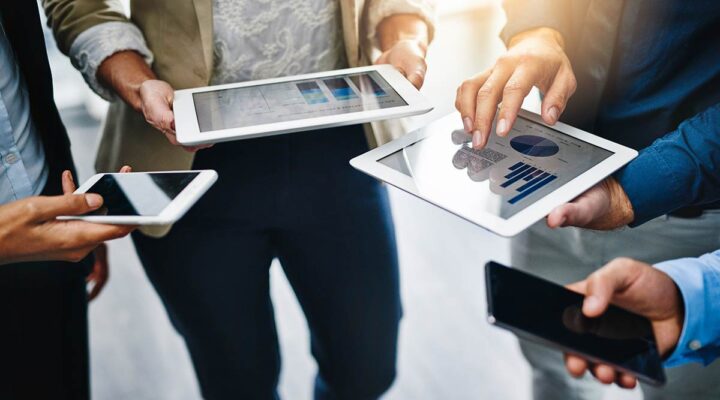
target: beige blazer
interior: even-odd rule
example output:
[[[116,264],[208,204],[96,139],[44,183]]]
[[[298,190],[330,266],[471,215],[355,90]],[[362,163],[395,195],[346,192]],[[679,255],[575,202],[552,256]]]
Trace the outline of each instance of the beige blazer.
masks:
[[[137,25],[143,33],[149,48],[154,54],[153,69],[160,79],[168,82],[176,89],[208,86],[213,68],[213,35],[212,0],[131,0],[131,22]],[[143,117],[122,101],[111,103],[106,119],[96,161],[97,171],[117,171],[123,165],[132,165],[135,171],[190,169],[194,155],[168,143],[164,136],[147,124]],[[373,46],[368,37],[369,30],[375,31],[368,23],[373,13],[379,11],[412,10],[427,21],[432,35],[434,0],[340,0],[346,52],[351,66],[368,65]],[[67,54],[73,42],[79,34],[91,27],[105,22],[128,21],[119,0],[43,0],[42,2],[60,49]],[[374,146],[384,143],[403,134],[405,130],[396,123],[374,124],[373,128],[366,129],[369,145]]]

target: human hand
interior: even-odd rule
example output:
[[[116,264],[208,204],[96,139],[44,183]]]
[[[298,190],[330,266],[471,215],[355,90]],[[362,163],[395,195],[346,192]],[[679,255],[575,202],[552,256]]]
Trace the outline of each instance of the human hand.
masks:
[[[596,318],[602,315],[611,303],[650,319],[660,355],[666,355],[678,344],[684,321],[684,310],[679,291],[671,278],[666,274],[645,263],[625,258],[618,258],[592,274],[585,280],[568,286],[567,288],[586,295],[581,312],[588,318]],[[634,388],[638,381],[633,375],[615,370],[612,366],[601,364],[592,365],[586,360],[577,355],[565,354],[566,369],[575,377],[581,377],[588,369],[600,381],[606,384],[615,383],[624,388]]]
[[[109,274],[108,251],[105,243],[102,243],[92,251],[95,259],[92,270],[86,279],[86,283],[93,283],[88,296],[88,300],[92,301],[99,295],[109,279]],[[77,189],[72,177],[71,171],[64,171],[62,178],[62,184],[64,195],[70,195]],[[125,173],[133,172],[131,166],[122,166],[119,172]]]
[[[571,226],[599,230],[610,230],[620,228],[634,221],[634,212],[630,201],[622,187],[613,177],[608,177],[572,201],[554,209],[547,217],[547,225],[552,228]]]
[[[80,261],[91,251],[105,241],[125,236],[136,228],[132,226],[97,224],[78,220],[60,221],[55,217],[66,215],[82,215],[101,208],[103,201],[102,197],[96,194],[68,194],[50,197],[42,196],[31,197],[0,206],[0,264],[8,263],[45,260]],[[75,187],[70,174],[67,170],[63,175],[63,189]]]
[[[400,71],[417,89],[420,89],[423,85],[427,69],[427,65],[425,60],[426,52],[426,48],[420,41],[407,39],[397,42],[380,56],[374,64],[390,64]]]
[[[493,122],[497,113],[496,133],[500,136],[507,135],[514,124],[524,99],[533,87],[537,86],[544,95],[542,103],[542,118],[548,124],[552,125],[556,123],[565,109],[568,100],[574,94],[577,85],[571,64],[564,50],[564,41],[560,33],[550,28],[537,28],[517,35],[511,40],[508,51],[498,59],[493,67],[467,80],[458,88],[455,106],[461,114],[466,132],[473,134],[473,147],[477,149],[483,148],[488,142]],[[497,105],[502,102],[499,112]]]
[[[139,91],[141,110],[147,122],[156,129],[165,135],[167,139],[171,144],[182,147],[187,151],[192,152],[196,152],[202,149],[212,147],[213,144],[192,146],[185,146],[177,141],[173,108],[174,90],[167,82],[153,79],[144,81],[140,86]]]

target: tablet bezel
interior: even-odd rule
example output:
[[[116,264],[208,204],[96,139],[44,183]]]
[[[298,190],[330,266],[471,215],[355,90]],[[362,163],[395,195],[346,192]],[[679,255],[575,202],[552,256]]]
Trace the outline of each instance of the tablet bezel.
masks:
[[[556,207],[572,200],[599,182],[619,169],[637,156],[637,151],[581,130],[559,122],[553,126],[544,123],[541,116],[526,110],[520,110],[519,116],[611,152],[609,157],[509,218],[505,219],[482,210],[458,210],[439,204],[433,199],[425,196],[419,192],[412,178],[383,164],[378,161],[414,143],[434,134],[449,133],[451,129],[462,129],[461,116],[456,112],[434,122],[426,127],[408,134],[387,144],[372,150],[351,160],[350,164],[357,169],[403,190],[501,236],[510,237],[518,234],[546,216]]]
[[[173,102],[177,139],[182,145],[195,145],[254,138],[314,129],[319,129],[365,123],[384,119],[405,117],[425,113],[432,110],[433,106],[400,72],[390,65],[376,65],[370,66],[309,74],[197,88],[176,91]],[[308,118],[290,121],[278,122],[212,131],[201,132],[194,103],[193,94],[295,81],[335,77],[368,72],[378,72],[408,105],[403,106],[341,114]]]
[[[183,171],[163,171],[141,172],[132,172],[130,173],[143,174],[188,173],[199,173],[157,216],[102,216],[98,215],[76,216],[63,216],[57,218],[64,220],[80,220],[97,223],[132,225],[166,225],[176,222],[205,194],[218,178],[217,172],[213,170],[187,170]],[[74,193],[79,194],[85,193],[100,179],[106,175],[123,175],[120,173],[101,173],[93,176],[80,186]]]

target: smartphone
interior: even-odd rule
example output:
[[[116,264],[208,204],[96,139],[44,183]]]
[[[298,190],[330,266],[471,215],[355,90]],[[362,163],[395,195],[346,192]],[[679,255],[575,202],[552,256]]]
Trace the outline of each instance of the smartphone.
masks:
[[[521,271],[492,262],[485,265],[489,323],[511,331],[520,337],[565,352],[576,354],[592,362],[608,364],[620,371],[632,374],[642,381],[656,386],[660,386],[667,382],[650,321],[646,318],[616,306],[611,305],[603,315],[597,318],[587,318],[581,313],[584,296],[564,287]]]
[[[195,171],[176,171],[97,174],[84,183],[76,190],[75,194],[96,193],[103,197],[104,203],[101,208],[89,214],[76,216],[62,216],[57,219],[72,220],[82,220],[99,223],[137,225],[167,225],[177,221],[202,197],[217,180],[218,174],[212,170],[199,170]]]

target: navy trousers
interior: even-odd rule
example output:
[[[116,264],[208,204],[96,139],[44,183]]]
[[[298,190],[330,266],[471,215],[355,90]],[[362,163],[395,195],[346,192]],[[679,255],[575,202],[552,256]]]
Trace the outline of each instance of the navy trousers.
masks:
[[[272,303],[269,292],[269,268],[273,259],[278,258],[306,316],[311,335],[311,348],[319,368],[315,383],[315,399],[376,399],[391,386],[395,376],[398,324],[401,316],[397,256],[387,194],[381,184],[350,167],[347,161],[368,149],[361,126],[355,126],[219,144],[198,154],[193,168],[217,170],[221,178],[202,200],[163,239],[153,239],[136,232],[133,237],[147,275],[158,292],[176,329],[184,338],[196,370],[203,396],[207,399],[276,399],[280,360]]]

